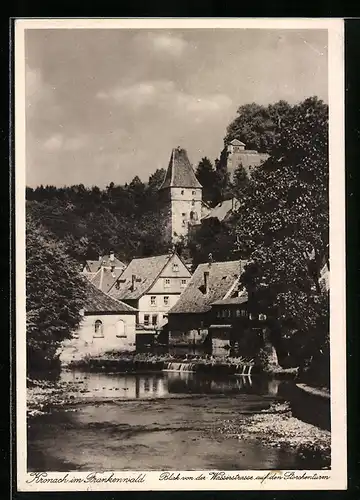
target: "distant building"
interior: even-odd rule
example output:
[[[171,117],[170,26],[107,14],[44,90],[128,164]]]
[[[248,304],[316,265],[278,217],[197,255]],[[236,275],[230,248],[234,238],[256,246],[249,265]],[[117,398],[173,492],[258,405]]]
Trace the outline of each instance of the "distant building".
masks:
[[[212,209],[209,209],[208,211],[197,224],[195,224],[189,227],[189,238],[190,240],[194,238],[201,227],[203,221],[207,221],[211,219],[216,219],[221,222],[228,220],[234,212],[236,212],[240,206],[240,202],[235,198],[231,198],[221,202]]]
[[[247,261],[237,260],[236,261],[205,263],[198,266],[193,275],[188,285],[177,302],[169,311],[168,318],[169,342],[174,344],[178,343],[201,342],[206,338],[212,321],[212,304],[217,301],[227,298],[233,293],[238,293],[237,290],[240,276],[244,269]]]
[[[188,158],[186,150],[179,147],[172,150],[168,167],[163,183],[159,190],[163,208],[162,211],[164,223],[164,237],[165,241],[175,243],[183,238],[187,238],[189,230],[189,226],[199,223],[204,211],[208,208],[202,201],[202,187],[197,179],[193,169]]]
[[[104,351],[113,349],[127,351],[131,351],[135,350],[136,338],[135,339],[136,309],[126,304],[111,297],[100,290],[90,283],[88,283],[87,296],[87,300],[81,313],[83,317],[81,324],[76,335],[80,341],[89,346],[96,351]]]
[[[247,150],[245,144],[237,139],[233,139],[227,146],[227,169],[230,174],[230,178],[232,178],[234,173],[237,168],[242,165],[249,176],[251,174],[252,169],[257,167],[264,163],[269,157],[269,155],[265,153],[260,153],[255,150]]]
[[[100,256],[98,260],[87,260],[83,269],[83,272],[89,280],[92,283],[99,289],[107,293],[115,281],[122,273],[126,266],[125,264],[115,257],[114,253],[111,252],[110,255]]]
[[[266,325],[266,315],[262,314],[256,315],[249,313],[248,308],[248,296],[245,290],[233,289],[226,298],[213,302],[211,306],[211,323],[209,327],[209,336],[212,343],[212,353],[223,355],[225,348],[231,353],[245,357],[254,358],[258,353],[263,343],[263,329]]]
[[[240,206],[240,201],[235,198],[231,198],[221,202],[217,205],[205,216],[204,216],[202,220],[213,218],[217,218],[221,222],[228,219],[232,214],[238,210]]]
[[[134,307],[138,310],[137,317],[137,321],[138,329],[158,329],[164,326],[167,321],[167,314],[170,308],[176,304],[183,291],[186,287],[191,277],[191,273],[176,252],[170,254],[143,258],[137,258],[132,260],[123,273],[116,281],[109,291],[109,295]]]

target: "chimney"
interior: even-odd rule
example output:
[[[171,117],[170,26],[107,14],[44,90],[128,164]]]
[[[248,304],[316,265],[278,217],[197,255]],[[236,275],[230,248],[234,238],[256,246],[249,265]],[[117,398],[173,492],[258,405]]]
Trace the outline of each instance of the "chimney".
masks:
[[[98,259],[100,263],[102,260],[102,255],[101,256],[100,254]]]
[[[112,251],[111,250],[109,259],[111,263],[114,262],[115,258],[114,252]]]
[[[209,271],[205,271],[204,274],[204,282],[205,294],[208,294],[209,290]]]
[[[134,273],[132,276],[132,280],[131,291],[134,291],[135,289],[136,276]]]

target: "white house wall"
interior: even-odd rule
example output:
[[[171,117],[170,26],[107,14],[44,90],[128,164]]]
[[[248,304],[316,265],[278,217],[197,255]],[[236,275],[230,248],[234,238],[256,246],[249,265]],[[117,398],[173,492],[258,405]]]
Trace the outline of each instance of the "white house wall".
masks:
[[[149,315],[149,324],[152,325],[152,317],[157,314],[157,326],[161,326],[167,322],[167,316],[165,319],[164,317],[168,312],[176,303],[180,296],[180,294],[171,294],[167,293],[157,294],[151,294],[149,293],[140,298],[138,305],[139,312],[138,315],[140,324],[144,324],[144,319],[145,315]],[[151,297],[156,297],[155,305],[151,305]],[[164,297],[168,297],[168,305],[165,305]]]
[[[78,331],[79,340],[93,346],[95,350],[99,351],[116,349],[126,351],[131,351],[135,350],[135,314],[126,315],[116,314],[99,314],[95,315],[85,315]],[[95,334],[95,323],[99,319],[102,323],[102,329],[103,337],[100,337]]]

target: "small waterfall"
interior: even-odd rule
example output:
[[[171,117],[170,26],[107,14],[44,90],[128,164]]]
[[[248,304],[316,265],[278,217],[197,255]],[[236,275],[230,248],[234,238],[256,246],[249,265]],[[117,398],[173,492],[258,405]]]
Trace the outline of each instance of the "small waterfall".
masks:
[[[250,377],[251,373],[252,370],[254,365],[253,366],[252,360],[249,362],[244,361],[236,365],[235,374],[235,375],[243,377]]]
[[[171,362],[167,363],[166,368],[162,371],[177,372],[194,372],[195,363],[190,363],[182,362],[184,363],[174,362]]]

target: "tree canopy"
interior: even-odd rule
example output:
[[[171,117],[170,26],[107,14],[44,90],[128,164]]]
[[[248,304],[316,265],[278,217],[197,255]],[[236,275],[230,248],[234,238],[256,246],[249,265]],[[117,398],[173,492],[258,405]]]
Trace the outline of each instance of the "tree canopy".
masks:
[[[83,279],[79,273],[79,266],[67,256],[63,244],[53,240],[43,227],[37,225],[28,214],[26,224],[26,293],[27,325],[27,368],[29,374],[53,367],[56,362],[56,351],[64,339],[69,338],[79,325],[81,317],[80,313],[86,293],[86,288]]]
[[[253,103],[240,106],[237,111],[237,117],[231,122],[227,128],[227,132],[224,140],[226,144],[232,140],[237,139],[245,143],[247,149],[253,149],[261,152],[270,153],[277,139],[280,130],[283,126],[284,121],[291,109],[291,105],[285,101],[281,100],[279,102],[265,106]]]
[[[52,186],[41,186],[35,189],[27,188],[27,211],[32,215],[33,219],[48,229],[56,239],[63,242],[69,255],[80,262],[86,259],[97,259],[99,254],[106,254],[112,249],[120,260],[128,261],[135,257],[139,257],[159,253],[166,249],[162,241],[162,222],[159,209],[158,190],[164,178],[165,173],[164,169],[159,169],[149,178],[149,182],[145,184],[136,176],[128,185],[122,186],[111,183],[103,190],[97,187],[87,188],[82,185],[59,188]]]
[[[328,257],[329,236],[328,231],[329,220],[328,189],[328,107],[316,98],[310,98],[292,108],[283,121],[270,158],[264,166],[255,170],[241,208],[238,213],[235,231],[240,252],[252,262],[243,276],[243,281],[250,295],[249,305],[257,311],[269,314],[276,319],[276,327],[284,336],[290,332],[301,332],[308,359],[328,347],[328,294],[321,291],[319,284],[320,271],[324,258]]]

